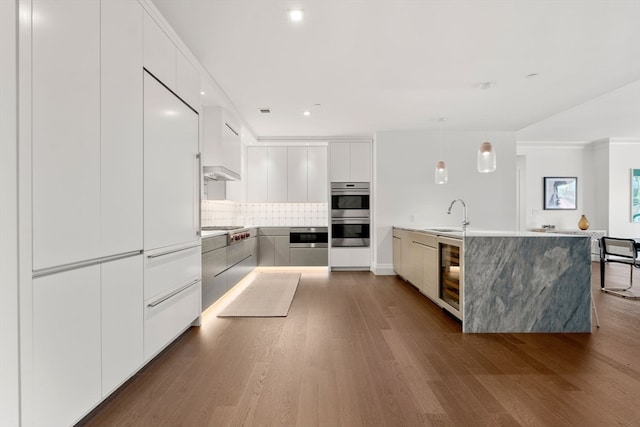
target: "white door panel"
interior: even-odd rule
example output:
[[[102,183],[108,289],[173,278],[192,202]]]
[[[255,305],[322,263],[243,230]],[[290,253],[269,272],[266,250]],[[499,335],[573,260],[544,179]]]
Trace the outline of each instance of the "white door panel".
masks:
[[[198,150],[198,115],[146,72],[144,78],[144,248],[150,249],[188,242],[195,240],[199,226],[197,222],[198,181],[198,163],[196,157]]]

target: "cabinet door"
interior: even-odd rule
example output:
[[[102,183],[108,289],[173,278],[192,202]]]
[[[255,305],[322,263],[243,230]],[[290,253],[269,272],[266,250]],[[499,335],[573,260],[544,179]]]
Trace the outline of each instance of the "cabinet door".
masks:
[[[101,265],[101,298],[102,338],[102,395],[106,396],[121,384],[141,366],[143,361],[143,256],[139,255]]]
[[[258,266],[271,266],[275,265],[275,236],[258,236]]]
[[[348,143],[334,142],[330,144],[330,178],[332,182],[347,182],[351,181],[350,167],[350,144]]]
[[[151,249],[189,242],[197,238],[198,201],[199,197],[199,173],[196,155],[198,150],[198,115],[146,72],[144,78],[144,248]]]
[[[308,147],[307,189],[307,201],[313,203],[327,203],[328,199],[327,178],[327,147]]]
[[[241,136],[240,138],[241,127],[238,121],[226,109],[222,109],[222,122],[220,126],[222,139],[222,165],[237,173],[241,173]]]
[[[420,289],[425,295],[434,301],[437,301],[438,297],[438,260],[437,249],[433,247],[421,245],[421,249],[422,255],[421,259],[422,269],[422,285]]]
[[[268,202],[287,202],[287,147],[267,147],[268,167],[268,176],[267,180],[268,192]]]
[[[32,185],[33,269],[38,269],[99,257],[100,229],[96,225],[100,217],[100,3],[96,0],[79,1],[71,0],[37,1],[33,3],[33,15],[42,17],[42,25],[33,25],[32,36],[32,162],[33,178]]]
[[[267,202],[268,198],[268,188],[267,184],[268,166],[267,147],[247,147],[247,153],[248,157],[247,161],[248,177],[247,189],[248,193],[248,201],[253,202]]]
[[[33,351],[34,405],[33,409],[34,425],[61,426],[74,424],[101,399],[100,284],[100,266],[87,267],[33,279]]]
[[[181,52],[176,50],[176,87],[178,96],[197,111],[200,111],[200,76],[198,71]]]
[[[409,254],[409,260],[408,264],[409,268],[407,272],[407,280],[416,287],[421,290],[422,288],[423,275],[422,256],[422,245],[411,240],[408,256]]]
[[[289,247],[290,243],[289,240],[289,236],[275,236],[274,241],[275,239],[274,262],[275,266],[288,266],[290,262]]]
[[[101,256],[105,256],[142,249],[143,215],[143,119],[142,30],[143,10],[137,2],[132,0],[112,0],[102,2],[101,9],[101,103],[100,186],[101,208],[100,224],[101,238]]]
[[[144,67],[160,81],[172,90],[176,91],[176,57],[177,51],[174,44],[153,19],[146,13],[144,13],[144,41],[143,45],[144,53]]]
[[[350,143],[350,181],[359,182],[371,182],[371,144],[368,142],[359,142],[357,143]]]
[[[393,244],[392,248],[393,252],[393,268],[395,272],[399,275],[404,276],[401,269],[402,263],[402,240],[400,237],[393,235]]]
[[[287,168],[288,172],[287,177],[288,182],[287,197],[287,202],[307,202],[307,186],[308,172],[307,147],[287,147]]]

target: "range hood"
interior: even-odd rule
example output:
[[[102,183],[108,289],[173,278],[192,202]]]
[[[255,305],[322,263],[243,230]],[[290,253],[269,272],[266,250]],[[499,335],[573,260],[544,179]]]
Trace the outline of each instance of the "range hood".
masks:
[[[207,179],[218,181],[236,181],[240,180],[240,175],[237,173],[223,166],[203,166],[203,176]]]

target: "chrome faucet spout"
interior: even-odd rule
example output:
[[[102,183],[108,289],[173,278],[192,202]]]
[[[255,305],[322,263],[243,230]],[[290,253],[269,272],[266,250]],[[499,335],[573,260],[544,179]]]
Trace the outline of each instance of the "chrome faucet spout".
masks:
[[[467,208],[465,202],[461,199],[456,199],[451,202],[451,203],[447,211],[447,214],[451,214],[452,207],[453,207],[456,202],[460,202],[462,204],[463,210],[462,231],[465,232],[467,227],[470,223],[467,216]]]

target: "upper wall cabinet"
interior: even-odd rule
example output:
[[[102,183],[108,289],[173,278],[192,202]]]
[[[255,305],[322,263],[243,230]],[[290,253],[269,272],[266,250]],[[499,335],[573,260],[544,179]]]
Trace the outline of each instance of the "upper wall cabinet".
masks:
[[[176,94],[196,111],[200,111],[200,76],[198,71],[189,61],[182,52],[178,50],[172,41],[161,28],[146,12],[144,18],[144,67],[159,80]]]
[[[288,147],[288,160],[287,164],[288,170],[288,185],[287,202],[327,203],[327,147]]]
[[[371,142],[332,142],[330,145],[330,178],[332,182],[371,182],[371,165],[372,161],[371,154]]]
[[[223,167],[234,173],[229,176],[223,176],[225,171],[206,169],[208,177],[212,179],[226,180],[230,178],[239,179],[241,170],[241,149],[240,126],[238,121],[225,109],[221,107],[204,107],[203,112],[203,157],[202,162],[204,167]]]
[[[301,203],[308,202],[327,203],[327,147],[311,147],[293,146],[289,147],[275,146],[267,147],[248,147],[248,202],[282,202]]]

